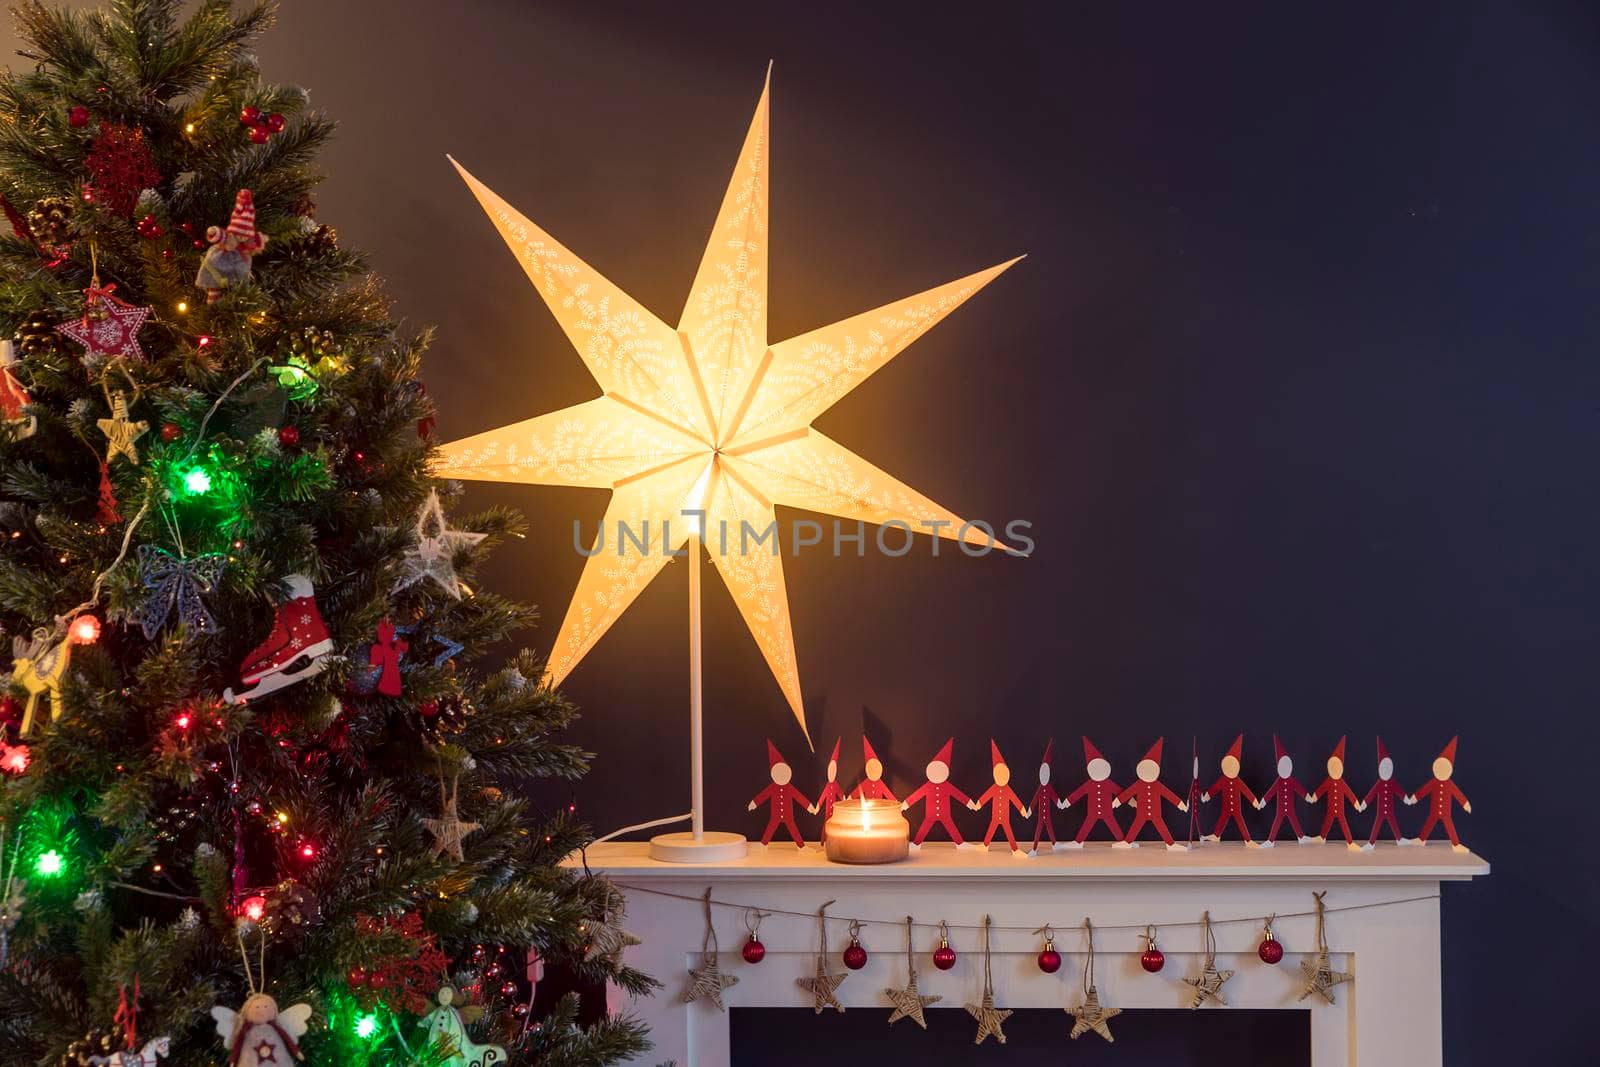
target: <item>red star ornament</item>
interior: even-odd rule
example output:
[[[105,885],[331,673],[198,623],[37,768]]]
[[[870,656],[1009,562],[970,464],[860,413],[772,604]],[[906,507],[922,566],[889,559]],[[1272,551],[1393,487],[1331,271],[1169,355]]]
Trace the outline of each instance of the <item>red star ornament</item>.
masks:
[[[87,308],[92,308],[98,303],[105,313],[100,319],[91,318],[87,312],[82,318],[61,324],[56,330],[85,348],[85,355],[110,357],[123,356],[142,360],[143,354],[137,339],[138,331],[153,309],[146,307],[135,307],[110,296],[108,291],[90,289]]]

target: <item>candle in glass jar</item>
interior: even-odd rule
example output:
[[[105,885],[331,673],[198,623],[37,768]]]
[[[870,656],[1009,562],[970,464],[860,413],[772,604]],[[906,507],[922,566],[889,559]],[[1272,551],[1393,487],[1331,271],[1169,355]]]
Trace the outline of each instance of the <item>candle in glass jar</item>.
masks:
[[[863,798],[842,800],[835,804],[826,824],[826,855],[831,862],[871,864],[892,862],[906,858],[908,854],[909,826],[897,803],[888,800]]]

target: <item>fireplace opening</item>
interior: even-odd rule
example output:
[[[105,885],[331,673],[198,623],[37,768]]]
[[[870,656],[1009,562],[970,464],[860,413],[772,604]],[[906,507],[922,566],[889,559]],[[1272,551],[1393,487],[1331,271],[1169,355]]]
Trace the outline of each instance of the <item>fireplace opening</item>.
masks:
[[[888,1009],[852,1007],[843,1014],[827,1011],[818,1017],[810,1008],[735,1008],[730,1010],[730,1046],[732,1067],[813,1067],[817,1063],[849,1061],[855,1054],[867,1054],[873,1067],[927,1067],[929,1054],[939,1054],[941,1062],[977,1065],[1064,1061],[1070,1046],[1070,1062],[1121,1067],[1209,1067],[1247,1063],[1253,1067],[1311,1067],[1310,1013],[1303,1010],[1204,1009],[1200,1010],[1125,1010],[1109,1022],[1115,1041],[1111,1045],[1092,1032],[1069,1040],[1073,1017],[1059,1009],[1016,1010],[1005,1022],[1006,1045],[990,1040],[974,1046],[976,1023],[962,1008],[928,1008],[926,1033],[907,1019],[887,1027]],[[1024,1061],[1018,1057],[1031,1051],[1049,1055],[1049,1060]]]

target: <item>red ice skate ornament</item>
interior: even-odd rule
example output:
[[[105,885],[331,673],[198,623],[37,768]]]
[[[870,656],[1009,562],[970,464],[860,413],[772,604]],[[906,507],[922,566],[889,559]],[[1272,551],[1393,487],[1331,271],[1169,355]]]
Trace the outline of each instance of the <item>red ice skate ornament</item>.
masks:
[[[277,610],[274,626],[266,639],[246,657],[241,666],[241,684],[238,690],[227,688],[223,694],[224,702],[235,704],[257,699],[320,674],[327,665],[327,658],[334,646],[315,601],[314,587],[309,577],[295,573],[286,578],[289,597]]]
[[[1162,817],[1162,803],[1171,803],[1182,812],[1189,812],[1190,804],[1178,796],[1160,780],[1163,739],[1158,739],[1136,766],[1136,781],[1120,794],[1117,799],[1134,807],[1136,814],[1123,842],[1126,847],[1139,847],[1138,834],[1147,823],[1153,826],[1169,851],[1188,851],[1187,844],[1175,842]]]
[[[1063,809],[1082,799],[1086,808],[1085,818],[1074,841],[1063,844],[1068,848],[1081,848],[1096,824],[1102,822],[1111,830],[1116,847],[1132,847],[1123,840],[1124,835],[1113,811],[1122,804],[1118,797],[1121,790],[1110,778],[1110,764],[1088,738],[1084,736],[1083,743],[1088,779],[1057,805]]]
[[[1405,798],[1405,803],[1415,805],[1422,797],[1430,797],[1430,811],[1418,836],[1401,842],[1405,844],[1424,845],[1436,825],[1442,823],[1455,852],[1468,852],[1467,848],[1460,841],[1452,821],[1452,805],[1459,802],[1463,811],[1470,814],[1473,808],[1465,795],[1452,780],[1458,738],[1453,737],[1433,764],[1433,779]]]
[[[884,766],[864,734],[862,740],[864,763],[863,778],[851,792],[850,797],[858,799],[881,799],[893,802],[899,802],[889,787],[883,780]]]
[[[1241,734],[1235,740],[1220,762],[1221,777],[1201,797],[1202,802],[1209,802],[1214,794],[1221,799],[1221,811],[1213,832],[1204,836],[1203,840],[1214,843],[1220,841],[1222,833],[1230,820],[1236,825],[1247,847],[1256,846],[1242,817],[1243,802],[1247,801],[1254,805],[1257,799],[1240,777],[1243,735]]]
[[[925,768],[926,782],[902,802],[901,808],[904,812],[919,801],[924,803],[924,820],[910,842],[913,848],[920,848],[935,824],[942,826],[959,848],[966,845],[952,818],[954,803],[970,804],[972,799],[949,782],[953,745],[953,736],[944,745]]]
[[[1012,807],[1020,810],[1024,818],[1031,818],[1031,811],[1020,799],[1010,786],[1011,772],[995,742],[991,739],[992,772],[993,784],[975,801],[968,801],[970,810],[978,811],[986,804],[991,805],[991,818],[983,840],[983,847],[988,848],[997,831],[1002,829],[1014,857],[1022,858],[1027,855],[1019,847],[1013,835],[1010,823]]]
[[[1321,831],[1315,840],[1319,843],[1326,841],[1335,822],[1339,824],[1349,849],[1358,851],[1360,846],[1355,843],[1348,824],[1345,806],[1347,802],[1358,811],[1364,810],[1364,805],[1344,779],[1346,738],[1342,736],[1327,762],[1327,776],[1314,793],[1306,794],[1307,803],[1317,803],[1321,798],[1327,797],[1328,805]]]
[[[748,810],[753,811],[762,803],[770,803],[770,818],[761,839],[762,846],[768,846],[780,824],[785,827],[798,849],[804,850],[805,842],[795,822],[796,808],[811,809],[811,802],[792,783],[792,769],[768,738],[767,743],[770,783],[748,804]]]
[[[1254,805],[1257,810],[1264,808],[1269,802],[1276,802],[1274,819],[1265,840],[1260,845],[1264,848],[1274,847],[1280,826],[1286,819],[1299,844],[1311,844],[1316,840],[1303,832],[1295,805],[1309,791],[1293,775],[1293,763],[1275,734],[1273,740],[1276,764],[1276,780],[1260,797]]]

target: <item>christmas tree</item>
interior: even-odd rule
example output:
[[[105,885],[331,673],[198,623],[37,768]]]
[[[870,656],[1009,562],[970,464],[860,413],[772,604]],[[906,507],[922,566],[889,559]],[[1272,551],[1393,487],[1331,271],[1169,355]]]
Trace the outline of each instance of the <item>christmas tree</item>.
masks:
[[[0,623],[14,656],[0,705],[0,1063],[80,1064],[135,1047],[174,1065],[303,1061],[312,1065],[614,1062],[648,1047],[640,1028],[625,1018],[578,1024],[578,997],[533,1001],[535,965],[549,960],[578,982],[646,993],[654,983],[625,966],[620,894],[604,880],[558,866],[586,834],[568,810],[547,813],[518,796],[529,778],[581,776],[588,755],[558,740],[576,711],[546,684],[531,653],[476,673],[471,660],[535,619],[532,609],[472,587],[475,565],[521,521],[503,510],[461,519],[445,513],[451,490],[429,479],[433,410],[417,375],[428,336],[402,336],[378,282],[315,214],[316,157],[335,129],[299,89],[263,81],[250,48],[273,18],[270,4],[235,11],[227,0],[123,0],[102,11],[71,14],[28,2],[17,10],[25,68],[0,80],[0,189],[11,235],[0,237],[0,323],[8,340],[0,397]]]

